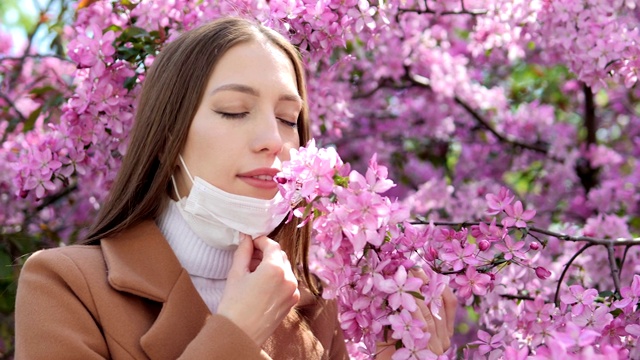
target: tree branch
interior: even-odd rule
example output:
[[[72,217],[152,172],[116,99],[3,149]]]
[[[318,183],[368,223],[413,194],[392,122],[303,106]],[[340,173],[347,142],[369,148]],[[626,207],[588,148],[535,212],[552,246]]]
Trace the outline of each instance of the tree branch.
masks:
[[[547,155],[548,153],[548,149],[534,144],[527,144],[501,134],[491,126],[487,120],[485,119],[476,111],[458,97],[454,97],[454,101],[465,109],[480,125],[486,129],[491,133],[500,141],[511,145],[518,148],[526,149],[538,152],[542,154]]]
[[[8,106],[13,109],[16,113],[20,121],[24,122],[27,118],[19,111],[11,99],[8,98],[4,93],[0,93],[0,98],[7,102]],[[6,133],[10,132],[9,128],[7,128],[5,132]],[[10,126],[11,128],[11,123]],[[4,138],[3,141],[4,143]]]
[[[526,300],[533,301],[536,299],[532,297],[524,295],[519,295],[501,294],[500,297],[513,300]]]
[[[491,133],[500,141],[511,145],[515,147],[534,151],[542,154],[548,156],[548,149],[539,145],[524,143],[501,134],[490,125],[489,121],[485,119],[476,111],[461,99],[455,95],[454,101],[461,106],[483,127]],[[408,68],[405,67],[405,76],[409,82],[415,85],[431,89],[428,79],[426,78],[416,76],[409,73]],[[549,157],[556,161],[562,161],[554,157]]]
[[[590,247],[594,245],[589,243],[588,243],[572,256],[571,258],[565,266],[561,275],[558,281],[554,298],[554,303],[557,308],[559,305],[559,300],[560,288],[565,275],[573,261],[582,253]]]
[[[597,129],[597,120],[595,114],[595,108],[594,95],[591,87],[583,83],[582,88],[585,102],[584,121],[584,126],[586,130],[586,149],[588,150],[597,143],[596,135]],[[598,184],[598,169],[593,167],[588,159],[582,157],[577,160],[575,167],[576,172],[585,191],[587,193]]]
[[[77,184],[73,184],[73,185],[67,187],[58,193],[44,198],[41,204],[37,206],[36,211],[37,212],[52,204],[65,197],[73,192],[77,189]]]
[[[573,242],[586,242],[595,245],[601,245],[608,246],[610,243],[613,246],[633,246],[640,245],[640,238],[624,239],[612,239],[596,238],[584,236],[572,236],[554,232],[544,229],[531,226],[524,228],[518,228],[524,231],[531,232],[535,232],[557,238],[561,240]],[[458,227],[466,227],[476,225],[483,223],[489,225],[487,222],[453,222],[439,221],[431,222],[418,216],[415,221],[409,222],[412,224],[441,226]],[[502,224],[494,224],[499,227],[504,227]],[[515,227],[510,227],[510,229],[519,229]]]
[[[596,136],[597,126],[595,112],[595,108],[594,95],[592,89],[587,85],[583,83],[582,86],[583,92],[585,99],[585,105],[584,124],[587,131],[587,139],[586,137],[587,146],[594,144],[596,144]]]
[[[620,294],[620,278],[619,269],[618,269],[614,252],[614,246],[612,242],[607,245],[607,249],[608,255],[610,268],[613,279],[614,285],[616,292],[616,293]]]

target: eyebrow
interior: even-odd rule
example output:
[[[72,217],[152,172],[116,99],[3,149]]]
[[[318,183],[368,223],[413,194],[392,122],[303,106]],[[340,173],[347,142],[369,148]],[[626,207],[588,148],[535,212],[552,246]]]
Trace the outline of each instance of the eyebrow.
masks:
[[[260,95],[259,91],[252,87],[240,84],[226,84],[211,90],[210,95],[223,91],[233,91],[247,94],[249,95],[258,97]],[[283,94],[279,98],[279,100],[286,101],[291,101],[303,104],[304,102],[299,95]]]

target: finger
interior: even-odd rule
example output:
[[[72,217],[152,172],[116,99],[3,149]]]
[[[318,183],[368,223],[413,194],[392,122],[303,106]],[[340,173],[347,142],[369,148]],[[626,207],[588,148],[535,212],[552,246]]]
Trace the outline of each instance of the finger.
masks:
[[[434,320],[437,331],[439,342],[443,352],[447,350],[450,345],[450,341],[449,330],[447,326],[446,315],[446,309],[442,308],[439,310],[440,314],[439,319],[434,316]]]
[[[262,251],[259,250],[254,248],[250,262],[249,267],[250,272],[253,272],[261,262],[262,260]]]
[[[282,263],[283,261],[281,249],[278,243],[274,241],[266,236],[259,236],[253,240],[254,247],[262,252],[262,261],[274,261],[277,263]]]
[[[414,267],[410,269],[409,274],[414,277],[420,278],[423,282],[423,284],[427,284],[429,283],[429,279],[423,269],[418,267]]]
[[[442,293],[444,306],[443,307],[445,311],[445,317],[447,325],[448,333],[449,337],[453,336],[454,332],[454,325],[456,312],[458,303],[456,297],[449,286],[446,286],[444,292]]]
[[[250,263],[254,249],[253,243],[250,237],[242,234],[240,242],[235,252],[233,257],[233,261],[231,267],[229,271],[229,277],[238,277],[250,271]]]
[[[430,350],[437,355],[441,355],[443,351],[437,326],[435,318],[431,312],[423,301],[418,301],[418,307],[419,309],[415,312],[423,319],[421,319],[426,325],[426,331],[431,334],[428,344]]]

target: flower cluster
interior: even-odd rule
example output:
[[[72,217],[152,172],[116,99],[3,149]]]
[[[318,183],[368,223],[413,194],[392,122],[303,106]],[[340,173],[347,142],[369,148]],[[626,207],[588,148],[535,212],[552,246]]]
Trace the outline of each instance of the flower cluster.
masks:
[[[498,309],[502,314],[487,314],[480,322],[495,335],[479,329],[476,351],[465,348],[468,358],[523,358],[531,353],[537,359],[553,359],[560,355],[576,359],[589,354],[628,359],[630,344],[635,343],[640,276],[636,275],[631,286],[621,289],[621,300],[601,295],[596,289],[573,285],[563,290],[558,306],[544,300],[544,281],[552,276],[552,272],[536,262],[543,250],[543,245],[528,233],[535,211],[526,208],[504,187],[496,194],[488,194],[486,215],[493,220],[457,230],[432,223],[419,225],[409,223],[409,213],[405,207],[382,194],[395,185],[387,177],[387,169],[372,158],[364,175],[350,169],[332,148],[318,148],[312,140],[306,147],[291,151],[291,157],[276,178],[284,198],[295,207],[291,215],[313,223],[313,243],[311,249],[312,269],[323,282],[323,297],[338,299],[342,327],[349,341],[364,344],[359,350],[365,354],[375,354],[377,343],[397,341],[396,359],[435,357],[427,346],[430,335],[424,331],[424,324],[410,315],[417,310],[417,302],[423,301],[437,317],[440,311],[442,290],[449,285],[464,304],[478,308],[497,303],[490,299],[501,298],[510,302],[512,310]],[[526,296],[507,282],[512,272],[525,274],[534,284],[529,293],[539,296]],[[428,281],[412,276],[410,271],[417,268],[424,270]],[[505,336],[509,329],[522,337]],[[514,299],[525,300],[517,306]]]

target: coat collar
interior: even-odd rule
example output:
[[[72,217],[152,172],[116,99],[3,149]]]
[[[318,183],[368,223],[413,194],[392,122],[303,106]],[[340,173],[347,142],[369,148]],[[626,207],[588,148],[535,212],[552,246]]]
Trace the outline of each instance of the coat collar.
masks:
[[[148,220],[132,227],[110,238],[102,239],[101,244],[108,271],[108,280],[111,286],[118,290],[127,292],[159,302],[165,302],[168,298],[171,290],[183,270],[172,250],[157,226],[152,220]]]
[[[145,334],[141,338],[141,346],[150,359],[176,359],[191,341],[197,336],[210,312],[193,285],[187,272],[182,267],[154,220],[147,220],[112,237],[101,240],[101,246],[108,272],[108,282],[114,289],[162,303],[162,308],[159,314]],[[300,286],[301,299],[288,317],[292,317],[296,312],[311,322],[319,313],[323,300],[316,298],[306,286]]]
[[[148,220],[132,227],[110,238],[101,240],[101,245],[108,271],[108,282],[114,289],[162,303],[162,309],[140,341],[141,346],[150,359],[176,359],[197,335],[210,312],[193,285],[188,274],[182,267],[154,221]]]

